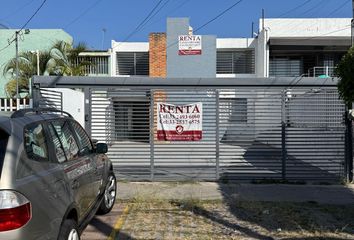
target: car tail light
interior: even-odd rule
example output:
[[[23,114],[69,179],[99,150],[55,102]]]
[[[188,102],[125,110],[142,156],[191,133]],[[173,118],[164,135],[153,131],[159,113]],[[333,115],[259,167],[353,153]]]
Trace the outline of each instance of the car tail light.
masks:
[[[0,232],[3,231],[13,230],[21,227],[25,225],[31,218],[31,205],[29,201],[20,193],[8,190],[1,190],[0,193]]]

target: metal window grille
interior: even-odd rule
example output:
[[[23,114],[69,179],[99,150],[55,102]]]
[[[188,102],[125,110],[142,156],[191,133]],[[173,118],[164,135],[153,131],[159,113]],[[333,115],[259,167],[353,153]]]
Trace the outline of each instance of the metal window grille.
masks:
[[[272,58],[271,57],[269,66],[270,76],[277,76],[282,77],[280,76],[287,77],[285,76],[290,77],[300,76],[302,73],[302,63],[301,59],[283,58]]]
[[[118,52],[116,56],[117,60],[116,73],[118,75],[149,75],[149,53],[147,52]]]
[[[218,52],[217,50],[217,74],[254,74],[255,72],[255,55],[254,50],[243,50],[223,51],[219,50]]]
[[[108,56],[80,56],[78,59],[76,64],[83,63],[87,63],[84,70],[85,75],[108,75],[109,73],[109,65],[108,67],[109,61]]]

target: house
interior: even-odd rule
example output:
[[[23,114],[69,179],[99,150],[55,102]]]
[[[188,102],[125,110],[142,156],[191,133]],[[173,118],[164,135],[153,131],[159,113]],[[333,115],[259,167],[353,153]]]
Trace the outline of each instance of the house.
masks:
[[[33,54],[36,54],[36,50],[42,51],[43,50],[48,50],[56,41],[61,40],[69,42],[73,41],[72,37],[62,29],[26,29],[20,31],[18,39],[18,46],[19,52],[28,51],[33,51]],[[3,75],[4,68],[8,61],[16,56],[15,42],[9,43],[14,40],[15,34],[19,29],[0,29],[0,98],[6,98],[7,96],[5,89],[6,84],[9,80],[9,76]]]
[[[150,33],[148,42],[112,42],[112,47],[106,52],[87,52],[80,56],[96,64],[85,77],[39,77],[34,79],[40,87],[52,86],[59,87],[84,87],[85,126],[92,137],[110,144],[110,156],[118,173],[124,178],[133,179],[231,179],[244,180],[265,179],[302,180],[339,180],[348,170],[347,165],[349,161],[346,126],[343,121],[345,106],[339,98],[335,85],[338,79],[333,78],[333,68],[350,46],[350,19],[260,19],[260,30],[254,38],[218,38],[214,35],[200,35],[191,28],[188,18],[168,18],[166,33]],[[158,103],[171,104],[179,106],[198,104],[202,107],[201,136],[195,141],[160,141],[156,136],[159,129],[157,114]],[[105,73],[98,73],[99,66],[104,66]]]
[[[259,26],[259,32],[255,38],[218,38],[214,36],[203,36],[202,42],[203,54],[198,56],[189,57],[191,62],[186,63],[185,59],[177,57],[178,47],[177,36],[182,35],[187,35],[191,32],[188,18],[168,18],[167,23],[167,33],[150,33],[149,42],[119,42],[112,40],[112,45],[110,50],[111,68],[110,76],[115,76],[186,77],[204,77],[206,69],[211,69],[209,77],[271,77],[275,76],[292,77],[302,76],[307,77],[332,76],[335,66],[351,45],[351,18],[338,18],[294,19],[288,18],[280,19],[260,19]],[[203,72],[198,71],[193,62],[198,58],[198,64]],[[162,74],[155,74],[155,68],[166,70]]]

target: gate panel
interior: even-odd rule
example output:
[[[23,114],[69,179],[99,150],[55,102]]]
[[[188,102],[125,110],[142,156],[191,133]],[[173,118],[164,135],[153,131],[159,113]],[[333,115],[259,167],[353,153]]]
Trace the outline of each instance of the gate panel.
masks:
[[[151,167],[150,160],[149,126],[150,100],[150,90],[140,89],[142,90],[116,89],[109,89],[97,89],[91,90],[91,120],[92,138],[105,142],[109,145],[108,157],[112,160],[117,177],[121,179],[134,180],[150,180]]]
[[[282,101],[281,90],[267,89],[268,90],[254,88],[250,89],[246,88],[238,88],[234,90],[220,90],[219,112],[220,118],[220,164],[221,178],[233,180],[249,180],[269,178],[277,179],[282,177],[282,142],[281,135]]]
[[[286,178],[299,180],[303,179],[310,180],[338,180],[344,176],[345,144],[345,128],[343,115],[345,111],[345,106],[339,99],[338,94],[336,89],[324,88],[315,90],[307,89],[297,89],[288,92],[286,100],[286,145],[287,152],[286,171]]]
[[[54,108],[59,110],[63,110],[63,107],[62,92],[57,91],[49,89],[44,88],[40,88],[39,91],[39,99],[36,99],[36,103],[38,107],[43,108]]]
[[[155,97],[155,108],[157,101],[175,105],[186,105],[199,102],[202,103],[202,139],[198,141],[159,141],[154,138],[154,162],[155,166],[154,179],[161,180],[186,180],[190,179],[207,180],[216,180],[216,132],[217,124],[215,90],[168,90],[156,91],[161,97]],[[156,139],[156,130],[154,135]],[[187,121],[192,120],[187,118]]]

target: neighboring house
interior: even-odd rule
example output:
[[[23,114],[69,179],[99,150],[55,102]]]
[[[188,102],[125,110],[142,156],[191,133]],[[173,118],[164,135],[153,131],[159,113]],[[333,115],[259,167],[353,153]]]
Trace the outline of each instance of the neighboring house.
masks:
[[[241,78],[246,81],[252,78],[285,77],[301,77],[302,81],[306,81],[306,77],[324,77],[333,76],[333,71],[335,66],[350,47],[350,18],[336,19],[261,19],[259,32],[255,38],[217,38],[216,36],[202,35],[201,54],[185,56],[179,55],[179,46],[178,42],[179,36],[191,34],[192,30],[188,18],[168,18],[166,33],[150,33],[149,42],[117,42],[113,40],[110,52],[111,76],[124,77],[144,76],[149,77],[176,78]],[[122,116],[116,114],[116,118],[125,123],[120,125],[128,126],[126,131],[137,128],[132,120],[136,118],[134,114],[139,115],[143,114],[138,110],[141,104],[149,105],[149,97],[143,92],[137,96],[129,97],[123,94],[111,94],[111,100],[115,110],[119,108]],[[255,124],[246,120],[256,114],[258,103],[240,94],[234,94],[230,99],[230,94],[221,95],[221,102],[229,105],[230,111],[239,113],[239,115],[232,114],[232,122],[238,125],[242,124],[253,129]],[[144,125],[148,126],[148,111],[143,117]],[[122,134],[122,127],[118,135],[122,136],[129,135],[128,133]],[[263,96],[264,92],[260,91],[258,96]],[[259,109],[265,107],[260,104]],[[296,78],[293,82],[300,81]]]
[[[203,54],[198,59],[198,64],[208,64],[216,66],[214,76],[219,77],[269,77],[276,76],[291,77],[302,76],[315,77],[323,75],[332,76],[334,67],[349,48],[351,44],[350,18],[320,18],[316,19],[268,19],[260,20],[260,27],[258,35],[254,38],[217,38],[213,36],[203,36],[210,44],[202,44]],[[188,33],[189,18],[170,18],[167,22],[167,33],[151,33],[149,42],[120,42],[112,41],[111,56],[111,76],[137,76],[168,77],[178,75],[182,77],[203,77],[201,72],[195,71],[194,63],[184,65],[177,60],[178,35]],[[155,74],[151,68],[150,64],[154,64],[153,68],[164,68],[168,70],[163,74]],[[201,58],[206,52],[210,51],[215,57],[211,55],[204,59]],[[214,37],[214,41],[209,37]]]
[[[18,42],[19,52],[28,51],[33,51],[34,55],[36,50],[48,50],[55,42],[59,40],[63,40],[69,42],[73,42],[73,38],[67,33],[61,29],[30,29],[28,30],[23,30],[19,35]],[[10,81],[8,77],[3,76],[3,70],[8,61],[16,56],[15,46],[15,42],[11,43],[11,46],[5,47],[14,39],[15,33],[18,29],[0,29],[0,49],[4,49],[0,53],[0,98],[6,97],[5,87],[7,82]]]
[[[111,57],[110,51],[99,50],[96,50],[92,51],[86,51],[79,54],[79,58],[78,61],[90,62],[91,64],[86,66],[85,71],[85,75],[92,76],[110,76],[111,74],[111,60],[110,55]]]

